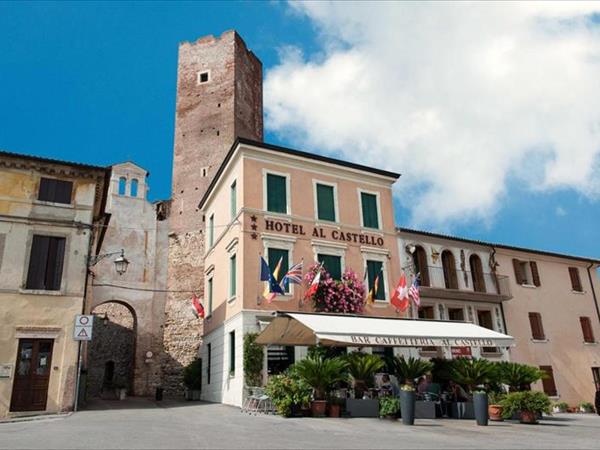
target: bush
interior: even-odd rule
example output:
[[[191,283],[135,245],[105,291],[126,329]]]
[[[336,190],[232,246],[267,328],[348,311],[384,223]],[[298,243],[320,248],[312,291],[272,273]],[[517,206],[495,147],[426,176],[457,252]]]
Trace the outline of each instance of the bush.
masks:
[[[358,352],[353,352],[346,356],[347,368],[348,372],[352,379],[355,392],[355,398],[362,399],[364,391],[373,386],[373,378],[374,374],[382,370],[385,364],[383,360],[376,355]]]
[[[315,400],[324,400],[327,394],[332,388],[335,383],[346,380],[347,376],[346,369],[348,364],[341,358],[326,359],[322,357],[316,357],[314,358],[307,358],[295,364],[294,367],[300,377],[309,385],[314,389],[314,396]]]
[[[255,341],[259,333],[247,333],[244,337],[244,368],[245,382],[247,386],[258,386],[262,385],[262,373],[264,353],[262,346],[255,343]]]
[[[545,393],[537,391],[524,391],[520,392],[514,392],[507,394],[505,398],[499,403],[503,408],[503,418],[509,418],[518,413],[524,411],[539,414],[543,413],[550,414],[551,412],[551,402]]]
[[[322,266],[315,264],[309,268],[304,279],[310,286],[320,267],[321,274],[317,290],[312,296],[312,300],[315,311],[321,312],[342,313],[350,313],[359,314],[363,312],[365,301],[365,285],[353,271],[348,268],[343,274],[341,280],[334,280],[331,276]]]
[[[278,414],[287,417],[292,416],[293,406],[306,407],[310,402],[312,389],[297,373],[292,366],[288,371],[282,374],[275,375],[270,377],[265,390],[267,394],[270,398]]]
[[[380,416],[391,416],[395,415],[399,412],[400,408],[400,403],[398,397],[388,396],[384,396],[379,399],[380,411]]]
[[[593,413],[594,411],[594,407],[592,403],[588,402],[583,402],[579,404],[580,411],[587,413]]]
[[[555,403],[554,403],[553,407],[558,409],[561,412],[565,412],[568,410],[569,406],[566,402],[557,402]]]
[[[431,362],[412,357],[406,358],[403,356],[392,358],[391,361],[394,373],[401,382],[413,387],[415,379],[416,379],[430,372],[434,366]]]
[[[536,367],[512,362],[498,362],[496,366],[499,381],[504,384],[508,385],[511,392],[514,392],[524,390],[528,390],[530,385],[546,377],[546,373],[542,370]]]
[[[489,405],[500,405],[502,401],[506,396],[506,394],[501,392],[496,392],[494,391],[488,394]]]
[[[496,367],[493,363],[485,359],[476,359],[458,358],[453,360],[450,367],[450,374],[452,379],[457,383],[468,386],[469,390],[472,392],[476,390],[478,386],[495,381]]]
[[[183,371],[183,382],[184,386],[190,390],[201,390],[202,385],[201,372],[202,368],[202,364],[201,359],[196,359],[186,366]]]

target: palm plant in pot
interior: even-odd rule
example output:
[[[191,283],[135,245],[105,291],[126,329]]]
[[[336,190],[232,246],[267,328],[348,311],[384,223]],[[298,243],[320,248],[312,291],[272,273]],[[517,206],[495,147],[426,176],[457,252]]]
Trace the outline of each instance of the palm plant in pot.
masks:
[[[494,421],[503,421],[503,408],[501,402],[504,398],[506,394],[503,392],[492,392],[488,394],[488,404],[489,402],[488,408],[489,420]]]
[[[498,378],[500,382],[509,386],[509,392],[516,392],[524,390],[529,390],[530,385],[546,377],[546,373],[539,368],[523,364],[512,362],[503,361],[503,362],[496,363]]]
[[[365,391],[373,385],[373,380],[374,374],[382,370],[386,363],[380,357],[376,355],[358,352],[354,352],[349,354],[346,358],[348,375],[350,375],[356,399],[362,399]]]
[[[489,418],[487,392],[479,387],[485,384],[494,381],[497,371],[495,365],[486,359],[478,359],[458,358],[453,361],[450,370],[450,374],[455,382],[464,385],[468,387],[469,392],[473,394],[473,406],[476,420],[478,425],[487,425]]]
[[[433,367],[433,363],[423,360],[417,358],[400,356],[392,359],[391,363],[394,373],[403,384],[401,388],[400,397],[400,407],[402,418],[402,422],[407,425],[414,425],[414,420],[416,396],[414,383],[416,379],[430,372]]]
[[[534,424],[538,424],[538,415],[543,413],[550,414],[552,404],[548,397],[545,393],[537,391],[523,391],[521,392],[514,392],[507,394],[505,398],[500,402],[504,410],[503,412],[504,418],[511,418],[514,414],[518,414],[521,423]]]
[[[346,361],[340,358],[325,359],[321,356],[317,356],[312,358],[307,358],[295,364],[295,369],[299,376],[309,385],[313,388],[313,400],[311,404],[311,408],[313,416],[318,417],[324,417],[327,403],[326,399],[328,393],[336,382],[344,381],[347,377],[346,369],[347,365]]]

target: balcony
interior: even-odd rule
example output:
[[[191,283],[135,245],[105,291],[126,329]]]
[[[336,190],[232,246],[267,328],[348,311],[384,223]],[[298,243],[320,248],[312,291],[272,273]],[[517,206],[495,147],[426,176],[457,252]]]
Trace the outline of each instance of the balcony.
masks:
[[[512,298],[509,280],[507,276],[484,273],[474,279],[470,271],[456,270],[454,275],[451,273],[446,273],[442,267],[436,267],[428,266],[428,277],[423,273],[421,277],[421,297],[452,299],[493,303],[500,303]]]

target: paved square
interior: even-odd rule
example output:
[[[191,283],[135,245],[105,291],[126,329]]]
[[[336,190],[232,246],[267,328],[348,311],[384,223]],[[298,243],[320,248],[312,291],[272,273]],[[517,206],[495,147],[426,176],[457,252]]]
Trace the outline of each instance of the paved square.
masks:
[[[241,448],[245,449],[340,448],[362,449],[369,448],[434,448],[439,449],[464,448],[597,448],[600,435],[600,417],[596,415],[561,414],[543,421],[537,426],[519,424],[510,422],[494,423],[487,427],[478,427],[472,420],[418,420],[414,427],[403,426],[399,421],[394,422],[376,419],[317,419],[309,418],[287,419],[276,416],[250,416],[225,405],[190,402],[184,403],[165,402],[157,403],[142,399],[134,399],[124,402],[109,402],[95,403],[92,408],[64,418],[0,424],[0,448],[59,448],[108,449],[135,448]]]

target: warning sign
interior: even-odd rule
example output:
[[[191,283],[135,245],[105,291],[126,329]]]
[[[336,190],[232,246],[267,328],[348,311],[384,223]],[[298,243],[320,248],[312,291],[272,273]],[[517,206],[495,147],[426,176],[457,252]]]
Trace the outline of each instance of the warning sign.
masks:
[[[93,321],[94,315],[77,315],[75,319],[74,334],[74,340],[79,341],[88,341],[92,339],[92,335]]]

